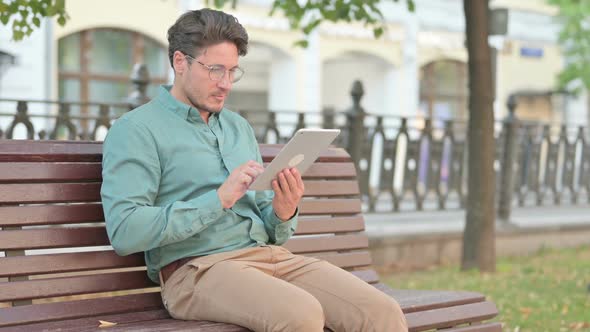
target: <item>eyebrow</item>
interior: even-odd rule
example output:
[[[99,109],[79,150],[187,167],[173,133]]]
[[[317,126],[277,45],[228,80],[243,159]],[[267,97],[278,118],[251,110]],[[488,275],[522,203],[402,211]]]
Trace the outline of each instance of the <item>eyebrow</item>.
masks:
[[[238,68],[242,68],[238,65],[234,66],[228,69],[224,65],[220,64],[212,64],[208,66],[223,67],[224,69],[231,70]]]

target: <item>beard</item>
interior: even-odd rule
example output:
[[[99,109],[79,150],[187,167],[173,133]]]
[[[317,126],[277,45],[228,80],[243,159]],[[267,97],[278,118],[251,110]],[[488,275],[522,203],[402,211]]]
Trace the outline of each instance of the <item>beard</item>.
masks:
[[[195,100],[189,96],[187,96],[187,97],[189,101],[193,106],[193,107],[202,112],[213,113],[218,113],[222,110],[225,103],[225,100],[220,106],[216,107],[211,107],[204,104],[195,99]]]

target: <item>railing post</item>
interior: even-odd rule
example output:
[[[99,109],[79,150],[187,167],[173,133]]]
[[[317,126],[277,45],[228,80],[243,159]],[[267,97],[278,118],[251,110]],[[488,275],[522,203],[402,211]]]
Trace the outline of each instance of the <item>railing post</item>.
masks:
[[[513,191],[514,193],[514,165],[516,161],[517,145],[517,136],[518,120],[515,114],[515,111],[517,104],[515,95],[510,95],[508,99],[507,106],[509,113],[504,119],[503,130],[505,131],[503,152],[502,154],[500,186],[498,205],[498,218],[502,221],[508,223],[510,219]]]
[[[146,93],[150,78],[149,73],[146,64],[136,63],[133,68],[130,78],[133,85],[133,89],[127,98],[127,103],[129,103],[130,110],[142,105],[146,103],[150,100]]]
[[[364,131],[364,124],[365,112],[363,108],[361,107],[360,102],[364,94],[363,86],[361,81],[357,80],[354,82],[350,93],[353,101],[353,105],[347,112],[348,142],[347,149],[357,167],[357,170],[360,171],[360,165],[361,153]]]
[[[331,129],[335,128],[335,112],[334,108],[330,107],[329,107],[322,109],[322,127],[327,129]]]
[[[6,139],[13,139],[13,132],[16,126],[21,123],[26,126],[27,132],[27,139],[31,140],[34,139],[35,130],[33,125],[30,120],[28,112],[28,105],[27,101],[17,101],[17,111],[14,118],[12,122],[9,126],[6,133]]]

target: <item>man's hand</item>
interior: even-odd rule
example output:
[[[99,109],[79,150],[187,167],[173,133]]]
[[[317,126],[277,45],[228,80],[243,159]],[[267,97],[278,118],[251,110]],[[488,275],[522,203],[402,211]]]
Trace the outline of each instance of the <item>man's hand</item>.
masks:
[[[304,193],[304,186],[303,181],[299,172],[295,167],[290,169],[285,169],[277,174],[277,179],[272,181],[272,187],[275,194],[272,204],[273,204],[273,208],[278,218],[285,221],[291,218],[295,213],[298,205]]]
[[[255,178],[262,173],[264,169],[262,165],[254,161],[249,161],[234,169],[224,183],[219,188],[217,192],[223,208],[231,208],[235,203],[238,200],[244,195]]]

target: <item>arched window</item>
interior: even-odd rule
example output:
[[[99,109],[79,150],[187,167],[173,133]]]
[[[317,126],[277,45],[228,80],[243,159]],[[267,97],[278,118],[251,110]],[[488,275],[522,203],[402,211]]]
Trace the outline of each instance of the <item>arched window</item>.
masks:
[[[169,63],[167,56],[167,49],[154,40],[136,32],[117,29],[101,28],[79,32],[60,39],[58,45],[58,62],[59,96],[60,100],[89,102],[102,102],[106,103],[123,102],[130,92],[131,86],[129,79],[133,65],[137,63],[143,63],[147,65],[151,79],[147,94],[152,98],[157,85],[167,83]],[[87,112],[83,109],[72,109],[72,114]]]
[[[420,75],[420,107],[423,115],[427,117],[432,117],[440,119],[467,119],[467,98],[468,94],[467,77],[467,69],[465,64],[459,61],[447,60],[442,60],[429,63],[421,68]]]

